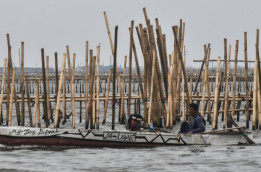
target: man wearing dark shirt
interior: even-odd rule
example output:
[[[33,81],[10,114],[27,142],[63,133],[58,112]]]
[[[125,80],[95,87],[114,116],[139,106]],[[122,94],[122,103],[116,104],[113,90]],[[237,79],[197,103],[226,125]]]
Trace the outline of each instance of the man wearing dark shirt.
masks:
[[[191,134],[204,132],[205,130],[205,120],[198,112],[198,105],[194,103],[191,103],[189,106],[188,112],[191,117],[192,115],[192,118],[189,124],[186,121],[181,124],[180,132],[178,133],[186,133]]]
[[[205,120],[198,112],[198,105],[194,103],[190,103],[188,111],[190,116],[191,114],[192,118],[192,119],[189,124],[189,130],[188,134],[200,133],[205,131]]]

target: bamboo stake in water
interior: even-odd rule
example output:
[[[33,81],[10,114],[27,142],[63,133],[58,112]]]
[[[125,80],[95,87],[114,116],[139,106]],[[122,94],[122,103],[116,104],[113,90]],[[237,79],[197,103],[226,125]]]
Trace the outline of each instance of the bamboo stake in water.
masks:
[[[96,129],[99,129],[99,103],[100,99],[99,101],[100,86],[100,46],[97,46],[97,92],[96,90],[97,94],[97,98],[96,109],[97,116],[96,117]]]
[[[220,66],[220,62],[221,58],[219,57],[218,56],[217,67],[216,76],[215,91],[214,109],[213,120],[212,130],[213,130],[217,129],[217,125],[218,111],[219,94],[219,88],[218,86],[220,81],[219,74]]]
[[[50,91],[49,84],[49,56],[47,56],[46,59],[46,82],[47,88],[46,92],[47,104],[47,111],[48,121],[50,120],[51,112],[51,108],[50,104],[51,106],[50,98],[50,94],[49,96]]]
[[[133,43],[133,39],[131,39],[132,36],[133,38],[133,30],[134,22],[132,19],[131,24],[130,31],[130,39],[129,54],[129,72],[128,87],[128,105],[127,103],[128,116],[129,118],[131,111],[131,88],[132,72],[132,51]]]
[[[29,117],[30,127],[33,127],[32,115],[31,106],[31,102],[30,104],[31,101],[29,91],[29,84],[27,83],[29,83],[28,79],[28,75],[25,76],[26,87],[27,99],[28,109]]]
[[[15,88],[15,79],[16,71],[14,68],[12,71],[12,77],[11,92],[10,100],[9,109],[9,117],[8,126],[11,126],[12,124],[12,113],[13,99]]]
[[[258,65],[258,61],[256,58],[255,62],[254,71],[254,81],[253,86],[254,84],[253,97],[253,108],[252,123],[252,130],[255,130],[256,128],[256,121],[258,112],[257,111],[257,96],[260,96],[258,95],[257,94],[257,83],[258,85],[257,80]]]
[[[4,62],[4,66],[2,76],[2,81],[1,90],[0,105],[0,124],[2,124],[3,123],[2,118],[3,118],[2,111],[3,96],[4,90],[5,81],[5,77],[6,69],[7,60],[5,57]]]
[[[20,84],[21,100],[21,126],[24,126],[25,122],[25,116],[24,101],[24,96],[25,92],[24,85],[24,42],[21,42],[21,77]]]
[[[88,105],[88,51],[89,53],[88,45],[88,41],[86,41],[85,60],[85,128],[88,128],[89,122],[89,114],[87,113]]]
[[[236,116],[235,115],[235,103],[236,87],[236,78],[237,68],[237,64],[238,48],[239,42],[240,41],[236,40],[235,53],[234,65],[233,82],[233,86],[232,99],[233,97],[232,104],[232,117]]]
[[[37,114],[37,120],[38,118],[37,122],[39,129],[41,127],[41,123],[40,119],[41,121],[40,114],[40,109],[39,94],[39,81],[41,80],[37,79],[36,80],[36,89],[35,104],[35,110]]]
[[[108,103],[109,96],[110,90],[110,85],[112,73],[113,70],[111,68],[109,73],[107,85],[106,95],[105,104],[103,118],[103,122],[101,123],[105,124],[106,120],[106,116]]]
[[[113,50],[114,54],[113,73],[113,96],[112,103],[113,101],[112,108],[112,130],[114,130],[115,126],[114,127],[115,123],[115,103],[116,97],[115,99],[116,95],[115,91],[116,85],[116,70],[117,54],[117,46],[118,30],[118,26],[115,26],[115,32],[114,47],[114,52]]]
[[[8,64],[7,79],[7,95],[5,96],[7,96],[6,100],[7,98],[6,109],[6,123],[8,126],[9,120],[9,110],[10,94],[10,77],[12,70],[12,61],[11,52],[10,39],[9,34],[6,34],[7,38],[8,54]]]
[[[122,89],[121,92],[122,90],[121,97],[121,111],[120,115],[121,117],[120,116],[121,121],[120,121],[122,124],[123,120],[124,116],[123,118],[125,106],[124,105],[124,90],[125,82],[126,68],[127,60],[127,56],[125,56],[124,64],[123,79],[122,85]]]
[[[44,113],[44,117],[46,125],[47,128],[49,125],[49,121],[47,111],[48,111],[47,108],[47,94],[46,81],[45,66],[45,61],[44,50],[42,47],[41,51],[42,63],[42,72],[43,80],[44,96],[44,104],[43,102],[44,107],[43,109]]]
[[[66,70],[66,69],[65,69],[63,75],[63,79],[62,77],[63,81],[62,88],[63,93],[62,102],[63,103],[62,106],[62,111],[63,109],[62,114],[62,124],[64,125],[66,122],[66,73],[65,75]],[[66,68],[66,61],[65,63],[65,68]],[[59,114],[59,118],[60,120],[60,116]],[[59,120],[58,120],[59,122],[61,121]],[[61,73],[62,75],[62,72]],[[59,123],[58,124],[59,126]]]
[[[245,93],[246,99],[246,127],[249,128],[249,120],[250,116],[249,111],[249,94],[248,79],[248,64],[247,60],[248,62],[247,51],[247,32],[244,32],[244,49],[245,65],[245,89],[246,95]]]
[[[75,100],[74,85],[74,74],[75,70],[74,72],[75,66],[75,61],[76,55],[74,52],[73,57],[73,68],[71,74],[71,79],[70,77],[71,83],[70,81],[71,85],[71,99],[72,115],[72,124],[74,130],[75,128]]]
[[[209,64],[210,50],[212,49],[208,48],[206,52],[204,52],[208,54],[205,56],[207,56],[205,64],[205,68],[203,84],[202,89],[203,91],[202,92],[201,111],[201,116],[204,117],[205,117],[205,100],[206,88],[207,80],[209,79],[208,76],[208,68]]]
[[[55,120],[54,127],[57,128],[58,126],[59,113],[60,101],[61,92],[63,84],[62,85],[63,81],[63,77],[65,69],[65,66],[66,54],[64,54],[63,57],[61,72],[59,84],[59,86],[57,98],[56,107]]]
[[[228,57],[226,64],[227,63],[226,79],[225,84],[225,99],[224,104],[225,102],[224,111],[224,115],[223,128],[225,128],[227,124],[231,123],[230,120],[231,122],[230,118],[228,118],[229,111],[228,113],[229,105],[229,81],[230,69],[230,65],[231,49],[231,45],[229,46]],[[225,43],[226,45],[226,40]]]
[[[153,50],[153,61],[152,72],[151,81],[150,96],[149,108],[148,119],[148,125],[150,125],[150,121],[152,116],[152,108],[153,100],[154,84],[155,71],[156,65],[156,53],[154,48]]]

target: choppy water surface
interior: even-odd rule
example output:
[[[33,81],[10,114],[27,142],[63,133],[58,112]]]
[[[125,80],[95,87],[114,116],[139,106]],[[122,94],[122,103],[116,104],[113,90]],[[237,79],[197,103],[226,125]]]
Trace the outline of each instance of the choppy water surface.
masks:
[[[0,150],[1,159],[0,168],[1,171],[173,171],[177,170],[194,171],[244,171],[248,170],[255,171],[260,171],[261,165],[261,151],[260,146],[189,146],[167,147],[148,148],[138,149],[133,148],[127,149],[112,149],[108,148],[98,149],[82,149],[72,148],[68,149],[56,148],[43,148],[9,147],[1,147]]]

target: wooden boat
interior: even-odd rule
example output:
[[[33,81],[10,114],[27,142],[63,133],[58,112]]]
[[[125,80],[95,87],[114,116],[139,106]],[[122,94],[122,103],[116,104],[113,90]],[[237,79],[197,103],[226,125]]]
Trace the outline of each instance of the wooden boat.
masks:
[[[48,146],[65,146],[88,147],[115,147],[119,148],[128,147],[153,147],[157,146],[180,145],[227,145],[248,144],[246,137],[245,139],[246,132],[242,133],[243,132],[221,132],[194,134],[191,135],[187,134],[180,134],[168,133],[160,131],[106,131],[96,130],[74,129],[62,129],[40,128],[16,127],[0,126],[0,144],[11,146],[25,145]],[[252,138],[252,133],[247,133],[248,137]]]

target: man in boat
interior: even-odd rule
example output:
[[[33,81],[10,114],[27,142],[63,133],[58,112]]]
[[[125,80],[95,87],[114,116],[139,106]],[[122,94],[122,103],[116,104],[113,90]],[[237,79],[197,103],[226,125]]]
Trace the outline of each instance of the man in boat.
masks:
[[[142,125],[142,121],[144,120],[142,116],[139,114],[134,114],[130,115],[130,116],[128,120],[129,128],[130,131],[138,131],[140,130]]]
[[[205,131],[205,127],[206,123],[204,118],[199,114],[198,109],[199,108],[197,104],[193,103],[190,103],[188,111],[190,116],[192,116],[192,118],[189,124],[186,121],[181,124],[181,128],[179,133],[186,133],[191,134],[204,132]]]

